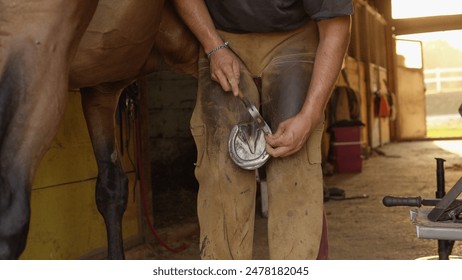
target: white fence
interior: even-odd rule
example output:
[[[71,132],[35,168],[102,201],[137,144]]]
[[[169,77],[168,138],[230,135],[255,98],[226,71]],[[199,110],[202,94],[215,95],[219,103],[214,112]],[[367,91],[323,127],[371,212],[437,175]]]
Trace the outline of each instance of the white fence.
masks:
[[[462,67],[458,68],[439,68],[429,69],[424,71],[424,76],[427,92],[428,93],[452,92],[457,91],[462,91]]]

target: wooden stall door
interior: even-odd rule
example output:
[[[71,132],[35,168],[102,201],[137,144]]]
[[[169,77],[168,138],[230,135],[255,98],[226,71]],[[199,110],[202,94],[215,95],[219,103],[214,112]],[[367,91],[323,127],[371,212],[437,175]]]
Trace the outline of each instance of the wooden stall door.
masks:
[[[396,103],[398,109],[397,112],[397,120],[396,135],[398,140],[422,139],[426,137],[426,108],[425,89],[423,67],[407,67],[403,56],[397,56],[397,67],[396,71],[397,81]],[[418,40],[413,42],[421,47],[421,43]]]

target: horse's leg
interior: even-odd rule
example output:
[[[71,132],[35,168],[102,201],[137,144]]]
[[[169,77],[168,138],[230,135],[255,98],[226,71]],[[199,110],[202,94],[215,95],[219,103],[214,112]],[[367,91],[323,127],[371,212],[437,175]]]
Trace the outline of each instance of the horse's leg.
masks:
[[[52,141],[65,108],[68,78],[68,67],[80,39],[97,5],[97,1],[90,0],[58,1],[45,0],[27,1],[19,1],[0,0],[0,149],[0,259],[17,259],[25,248],[30,220],[30,188],[36,168]]]
[[[115,111],[120,93],[103,93],[94,88],[86,88],[81,89],[82,95],[82,104],[98,167],[98,176],[96,188],[96,197],[97,207],[104,219],[106,225],[108,244],[108,259],[125,259],[124,254],[122,232],[122,218],[127,205],[128,195],[128,179],[122,168],[119,158],[115,137]]]

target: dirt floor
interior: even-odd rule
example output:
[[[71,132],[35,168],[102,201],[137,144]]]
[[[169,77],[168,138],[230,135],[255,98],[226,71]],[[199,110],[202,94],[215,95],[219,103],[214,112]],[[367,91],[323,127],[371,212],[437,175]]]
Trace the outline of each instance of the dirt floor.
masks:
[[[355,174],[336,174],[325,178],[326,188],[339,188],[344,190],[347,198],[360,197],[351,199],[326,201],[325,206],[328,215],[329,237],[329,258],[335,260],[405,260],[437,255],[437,241],[416,238],[416,226],[411,223],[409,214],[412,207],[396,207],[390,208],[383,206],[382,200],[385,195],[404,196],[420,196],[424,198],[434,198],[436,189],[436,157],[445,159],[446,192],[452,187],[462,175],[462,141],[426,141],[393,143],[387,144],[374,151],[369,158],[363,159],[362,172]],[[186,249],[176,253],[166,249],[151,235],[146,245],[131,249],[127,254],[127,259],[181,259],[192,260],[199,259],[198,240],[199,230],[195,213],[195,191],[183,191],[175,194],[173,201],[171,195],[165,194],[161,198],[163,211],[160,215],[167,218],[154,220],[159,235],[170,247],[177,248],[186,245]],[[258,212],[255,227],[254,259],[268,259],[266,219]],[[462,245],[456,241],[452,253],[456,256],[462,256]]]

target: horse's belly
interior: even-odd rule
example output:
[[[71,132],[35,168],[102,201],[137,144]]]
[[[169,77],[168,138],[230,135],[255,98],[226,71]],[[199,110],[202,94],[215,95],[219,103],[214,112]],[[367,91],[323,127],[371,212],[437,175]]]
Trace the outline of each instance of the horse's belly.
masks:
[[[150,53],[159,24],[161,14],[164,4],[164,0],[120,0],[116,1],[110,0],[100,0],[94,16],[80,43],[76,56],[71,65],[70,80],[70,86],[77,88],[97,85],[103,83],[112,82],[129,79],[136,77]]]

